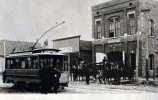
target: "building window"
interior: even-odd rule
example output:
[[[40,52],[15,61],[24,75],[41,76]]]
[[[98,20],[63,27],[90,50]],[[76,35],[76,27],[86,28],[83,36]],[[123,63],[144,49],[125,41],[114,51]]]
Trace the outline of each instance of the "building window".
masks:
[[[110,24],[109,35],[109,37],[114,37],[115,35],[115,27],[114,20],[112,19],[109,20]]]
[[[100,21],[96,21],[96,27],[97,39],[101,39],[102,37],[102,27],[101,29],[102,25],[101,27],[101,21],[99,20]]]
[[[109,19],[109,37],[116,37],[116,34],[120,34],[120,18],[118,17],[113,17]]]
[[[150,55],[149,56],[149,64],[150,70],[153,70],[154,60],[154,55],[152,54]]]
[[[128,14],[128,22],[129,24],[128,23],[129,29],[129,35],[135,34],[136,32],[136,26],[135,15],[135,11],[131,12],[128,12],[127,16]]]
[[[154,22],[151,18],[149,21],[150,29],[150,35],[153,36],[154,30]]]
[[[116,34],[120,35],[121,31],[121,29],[120,18],[118,16],[115,20],[116,28]]]

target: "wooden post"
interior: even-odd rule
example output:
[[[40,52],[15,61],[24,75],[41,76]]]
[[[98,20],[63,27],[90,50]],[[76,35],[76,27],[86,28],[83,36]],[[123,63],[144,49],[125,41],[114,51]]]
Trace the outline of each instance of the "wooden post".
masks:
[[[138,75],[139,71],[138,73],[139,69],[138,68],[139,66],[139,58],[140,50],[139,52],[140,44],[139,45],[140,41],[141,32],[137,32],[137,42],[136,55],[136,81],[138,81],[139,76]]]
[[[4,63],[2,69],[2,73],[5,69],[5,64],[6,60],[5,62],[6,58],[6,41],[5,39],[3,43],[4,49],[3,47],[4,53],[3,51],[4,55]]]

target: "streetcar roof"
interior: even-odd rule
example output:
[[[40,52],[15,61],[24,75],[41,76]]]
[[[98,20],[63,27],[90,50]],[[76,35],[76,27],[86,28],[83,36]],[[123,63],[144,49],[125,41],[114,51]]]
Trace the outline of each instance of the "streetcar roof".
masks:
[[[59,53],[61,54],[57,53],[37,53],[33,54],[11,54],[7,56],[6,57],[6,58],[15,57],[20,57],[33,56],[64,56],[64,54]]]
[[[54,52],[58,52],[62,50],[56,49],[33,49],[35,50],[30,50],[18,52],[14,52],[10,54],[24,53],[30,52],[34,53],[47,52],[49,51]]]
[[[57,52],[61,50],[53,49],[39,49],[41,50],[36,50],[26,51],[22,52],[12,53],[6,56],[6,58],[15,57],[20,57],[33,56],[45,56],[43,55],[52,56],[64,56],[64,54]]]

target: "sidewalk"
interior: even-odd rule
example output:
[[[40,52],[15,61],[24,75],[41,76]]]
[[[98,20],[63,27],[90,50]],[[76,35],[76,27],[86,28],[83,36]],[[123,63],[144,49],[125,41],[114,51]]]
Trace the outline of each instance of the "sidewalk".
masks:
[[[147,92],[158,93],[158,87],[143,85],[130,84],[122,85],[114,85],[104,84],[94,83],[90,83],[90,85],[87,85],[86,82],[69,82],[69,87],[74,88],[90,89],[98,90],[113,89],[125,90],[130,91],[130,90],[135,91],[142,91]]]
[[[151,86],[157,86],[158,88],[158,78],[152,79],[154,78],[149,78],[148,82],[146,79],[147,78],[139,78],[137,83],[139,84],[137,85],[141,84]]]

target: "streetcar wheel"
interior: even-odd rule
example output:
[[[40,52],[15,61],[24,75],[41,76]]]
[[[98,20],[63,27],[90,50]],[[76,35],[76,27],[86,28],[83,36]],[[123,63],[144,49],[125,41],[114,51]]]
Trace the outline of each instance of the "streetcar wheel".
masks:
[[[63,87],[62,85],[61,90],[64,90],[64,86]]]
[[[31,91],[38,91],[40,86],[39,84],[35,83],[29,83],[28,85],[28,89]]]
[[[25,89],[26,88],[26,84],[23,82],[18,82],[14,84],[13,88],[19,90]]]
[[[51,92],[51,90],[52,86],[49,86],[45,84],[42,84],[40,89],[41,93],[47,93]]]
[[[57,86],[53,86],[53,93],[56,93],[56,95],[59,89],[59,87]]]

